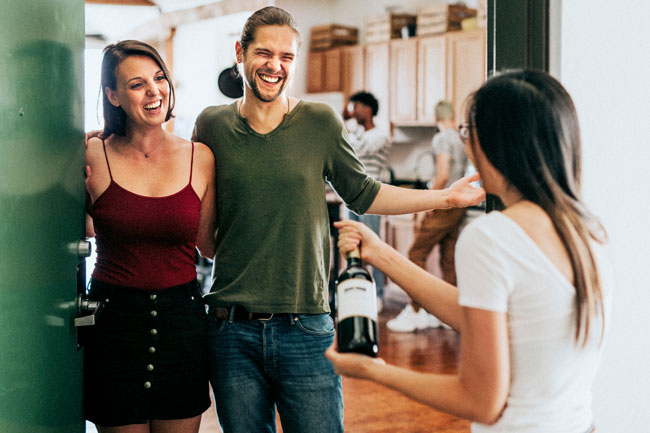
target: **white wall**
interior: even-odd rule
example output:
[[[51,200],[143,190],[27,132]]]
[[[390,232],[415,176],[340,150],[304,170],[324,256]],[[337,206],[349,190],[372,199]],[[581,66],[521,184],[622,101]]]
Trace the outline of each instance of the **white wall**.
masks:
[[[581,123],[584,151],[584,191],[587,202],[601,218],[609,233],[617,280],[610,334],[594,391],[594,411],[598,433],[650,432],[650,343],[647,334],[650,330],[650,276],[646,273],[650,268],[650,239],[648,227],[650,220],[650,30],[647,22],[650,12],[650,3],[642,0],[623,0],[615,1],[568,0],[561,2],[561,49],[559,69],[562,81],[574,99]]]
[[[310,31],[311,27],[335,22],[332,13],[332,0],[276,0],[276,6],[285,10],[291,14],[298,25],[299,30],[302,38],[302,44],[296,64],[296,71],[289,89],[289,93],[294,96],[314,101],[318,101],[327,103],[333,106],[337,111],[342,109],[344,101],[341,93],[339,92],[312,94],[307,94],[307,66],[306,62],[309,49],[309,45]]]
[[[204,20],[180,26],[177,28],[174,40],[174,50],[173,73],[176,88],[175,133],[189,140],[197,116],[207,106],[232,103],[234,100],[223,95],[219,90],[217,84],[218,75],[224,69],[233,65],[235,61],[235,42],[241,34],[244,23],[253,11],[246,11],[235,14]]]

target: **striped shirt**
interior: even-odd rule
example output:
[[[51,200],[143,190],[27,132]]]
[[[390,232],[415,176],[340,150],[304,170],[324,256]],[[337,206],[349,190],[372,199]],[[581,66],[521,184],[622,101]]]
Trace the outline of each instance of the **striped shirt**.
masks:
[[[359,132],[351,132],[349,137],[351,146],[355,151],[360,161],[364,164],[367,174],[375,179],[382,181],[389,181],[389,173],[387,165],[387,159],[390,143],[388,136],[378,128],[376,128],[366,131],[359,127]]]

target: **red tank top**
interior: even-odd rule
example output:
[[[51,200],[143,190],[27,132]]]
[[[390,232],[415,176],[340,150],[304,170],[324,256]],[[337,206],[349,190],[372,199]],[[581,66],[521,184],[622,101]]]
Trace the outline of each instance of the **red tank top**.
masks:
[[[189,181],[187,185],[177,193],[163,197],[151,197],[135,194],[123,188],[114,181],[104,143],[104,151],[111,181],[108,187],[92,206],[91,212],[96,236],[97,259],[92,278],[108,283],[145,289],[161,289],[189,282],[196,277],[195,252],[201,201],[191,185],[194,148],[193,142]]]

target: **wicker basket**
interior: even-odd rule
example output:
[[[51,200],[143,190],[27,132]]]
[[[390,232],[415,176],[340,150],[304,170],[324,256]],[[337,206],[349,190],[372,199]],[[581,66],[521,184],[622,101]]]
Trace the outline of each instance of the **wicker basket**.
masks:
[[[408,14],[385,14],[383,15],[373,16],[366,19],[365,34],[365,42],[369,43],[389,41],[391,39],[401,38],[401,31],[403,27],[415,25],[417,16]]]
[[[329,25],[315,26],[311,28],[310,45],[310,51],[321,51],[343,45],[353,45],[358,43],[358,28],[335,24],[327,24]]]
[[[462,4],[446,4],[442,3],[440,4],[432,5],[421,9],[417,16],[417,36],[433,35],[443,33],[450,31],[457,31],[461,30],[461,23],[464,19],[476,17],[477,13],[476,9],[469,8]]]

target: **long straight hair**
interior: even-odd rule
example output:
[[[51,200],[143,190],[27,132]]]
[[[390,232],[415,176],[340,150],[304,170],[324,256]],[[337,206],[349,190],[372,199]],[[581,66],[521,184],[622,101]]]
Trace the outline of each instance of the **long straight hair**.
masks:
[[[606,242],[606,232],[600,223],[581,201],[581,141],[577,115],[572,99],[559,82],[546,73],[539,71],[521,70],[500,74],[490,79],[470,97],[467,110],[467,120],[475,129],[478,142],[470,141],[472,148],[479,146],[489,161],[504,177],[507,182],[521,193],[523,198],[539,205],[549,216],[568,254],[574,275],[576,314],[576,343],[582,339],[583,346],[588,341],[592,321],[599,314],[601,318],[601,339],[603,334],[604,320],[603,297],[595,260],[590,247],[592,240],[602,243]]]

